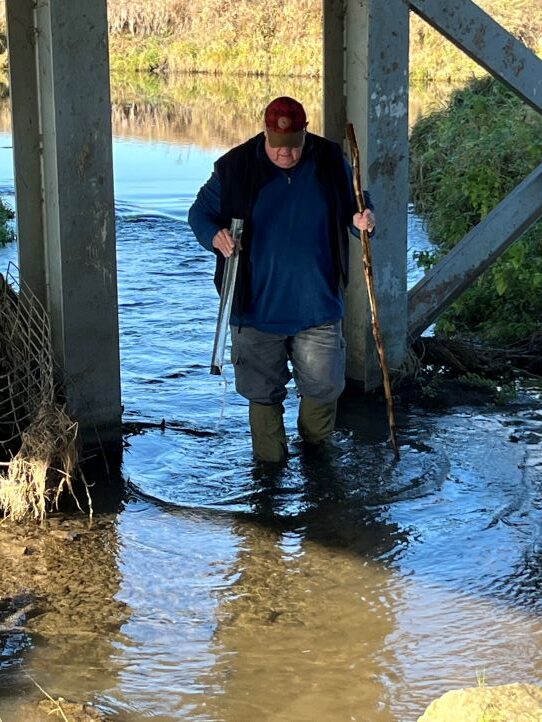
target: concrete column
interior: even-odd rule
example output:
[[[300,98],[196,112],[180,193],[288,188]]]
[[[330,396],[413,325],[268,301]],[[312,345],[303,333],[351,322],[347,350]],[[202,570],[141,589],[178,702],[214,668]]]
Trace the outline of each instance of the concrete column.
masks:
[[[17,233],[19,240],[19,264],[21,275],[34,294],[45,307],[47,303],[46,290],[41,181],[40,129],[34,21],[33,17],[35,0],[7,0],[6,11],[8,35],[13,147],[15,176]]]
[[[408,136],[408,84],[409,8],[403,0],[346,0],[346,116],[355,126],[362,162],[362,185],[370,191],[377,215],[377,233],[371,244],[380,322],[390,370],[399,367],[405,358],[407,322],[406,278],[407,266]],[[379,385],[381,378],[372,336],[359,241],[351,239],[350,284],[348,289],[345,327],[348,345],[347,377],[364,385],[367,390]]]
[[[23,279],[39,290],[42,277],[46,284],[46,306],[51,317],[54,353],[62,371],[62,380],[70,413],[79,421],[83,439],[90,444],[96,442],[96,431],[103,443],[120,442],[120,386],[116,267],[106,0],[39,0],[8,0],[10,19],[20,18],[23,24],[17,30],[10,24],[10,61],[12,65],[14,134],[18,137],[16,145],[18,201],[26,194],[25,179],[18,174],[23,161],[36,170],[36,105],[38,109],[41,135],[41,195],[43,214],[43,253],[39,247],[39,224],[35,207],[35,174],[31,181],[32,214],[30,235],[39,250],[33,257],[25,226],[20,224],[21,269]],[[32,47],[37,37],[37,93]],[[29,102],[28,109],[22,108],[25,92]],[[33,4],[35,8],[32,23],[29,9]],[[27,139],[31,147],[21,150]]]

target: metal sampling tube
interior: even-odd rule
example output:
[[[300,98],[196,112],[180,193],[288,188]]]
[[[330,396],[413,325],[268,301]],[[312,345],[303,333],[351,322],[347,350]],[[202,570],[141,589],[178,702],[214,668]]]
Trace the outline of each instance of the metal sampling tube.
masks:
[[[233,218],[230,230],[235,246],[232,255],[226,258],[220,296],[220,302],[210,371],[211,375],[221,375],[224,362],[224,355],[237,273],[239,262],[239,254],[241,250],[241,241],[243,226],[243,219]]]

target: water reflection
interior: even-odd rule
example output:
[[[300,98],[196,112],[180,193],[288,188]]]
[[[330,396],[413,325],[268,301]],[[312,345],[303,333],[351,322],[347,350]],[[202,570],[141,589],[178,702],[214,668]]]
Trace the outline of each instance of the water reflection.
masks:
[[[217,655],[216,671],[222,692],[206,702],[213,718],[229,721],[270,720],[318,720],[352,719],[391,720],[389,689],[386,678],[394,667],[393,653],[386,652],[385,640],[394,629],[394,610],[397,590],[386,573],[343,552],[316,545],[301,533],[245,529],[239,555],[234,567],[236,582],[223,593],[213,645]],[[365,525],[368,536],[377,531],[377,526]]]
[[[112,78],[113,127],[116,137],[142,138],[146,140],[176,142],[203,148],[232,147],[261,131],[263,111],[271,98],[282,95],[289,95],[300,99],[306,108],[310,127],[313,132],[320,133],[322,126],[321,108],[322,100],[320,81],[310,78],[246,78],[234,76],[225,77],[198,75],[187,75],[165,79],[137,76],[127,83],[126,78]]]
[[[322,133],[322,82],[314,78],[241,77],[233,76],[186,75],[163,78],[151,75],[139,74],[131,76],[113,76],[111,85],[113,130],[115,137],[137,139],[154,142],[172,142],[204,148],[231,147],[260,131],[263,111],[271,98],[281,95],[289,95],[300,99],[306,108],[311,132]],[[427,83],[410,87],[409,108],[409,121],[411,125],[419,118],[436,108],[442,108],[456,85],[448,83]],[[12,128],[8,99],[0,94],[0,132],[8,132]]]
[[[195,720],[232,722],[358,719],[373,722],[411,722],[431,699],[450,687],[476,684],[476,673],[485,669],[490,683],[539,680],[542,627],[540,616],[542,475],[540,402],[531,391],[513,408],[480,411],[467,406],[448,414],[399,409],[401,461],[395,465],[387,440],[385,409],[382,402],[344,398],[332,444],[324,454],[306,455],[297,436],[295,389],[290,388],[285,418],[292,454],[286,467],[274,475],[252,466],[246,403],[233,392],[233,374],[218,380],[207,373],[217,302],[212,283],[213,261],[195,242],[186,223],[186,210],[221,149],[256,130],[264,98],[283,91],[243,79],[220,98],[216,80],[203,86],[192,79],[160,105],[148,90],[127,87],[117,103],[115,154],[123,401],[126,421],[155,423],[156,427],[128,438],[123,471],[136,490],[115,515],[102,514],[90,530],[81,521],[75,541],[51,534],[65,526],[20,531],[33,554],[3,559],[0,594],[0,623],[30,595],[34,612],[22,612],[4,647],[0,713],[5,722],[28,722],[18,705],[37,693],[20,671],[27,670],[51,693],[99,704],[121,722]],[[0,188],[12,191],[11,166],[1,164]],[[424,243],[422,228],[412,219],[411,244]],[[1,250],[1,263],[15,257],[16,247]]]
[[[539,571],[523,569],[523,562],[540,543],[539,514],[541,478],[537,453],[523,471],[526,450],[507,441],[511,428],[522,427],[522,414],[484,414],[465,408],[447,417],[413,413],[401,418],[402,459],[398,465],[378,431],[367,437],[366,422],[348,427],[344,418],[326,457],[305,456],[292,437],[293,455],[285,469],[273,475],[251,468],[242,451],[237,462],[228,449],[231,437],[207,448],[210,467],[216,469],[212,484],[200,476],[202,491],[199,500],[185,485],[184,492],[153,475],[152,487],[157,496],[176,499],[176,509],[165,508],[178,519],[200,520],[189,547],[201,561],[213,557],[219,571],[210,587],[189,584],[199,598],[194,604],[209,610],[209,593],[215,605],[211,616],[200,622],[198,640],[208,659],[187,687],[175,688],[176,711],[169,708],[172,719],[260,720],[363,719],[401,721],[415,719],[430,698],[452,686],[475,684],[477,673],[487,670],[493,684],[517,678],[534,682],[540,674],[541,622],[535,611]],[[165,434],[160,440],[186,450],[193,442],[181,435],[174,439]],[[130,468],[139,469],[148,452],[133,447]],[[198,554],[214,519],[208,553]],[[531,582],[518,587],[517,573]],[[488,448],[495,464],[485,462]]]
[[[298,471],[271,474],[258,468],[253,472],[255,493],[247,509],[247,518],[234,525],[241,540],[230,576],[234,582],[221,592],[213,648],[217,654],[216,671],[223,694],[205,702],[212,719],[245,722],[256,719],[281,722],[343,719],[385,721],[391,720],[388,678],[394,666],[393,654],[386,649],[386,638],[394,631],[394,611],[399,593],[387,565],[401,545],[401,533],[396,525],[389,523],[383,510],[372,511],[352,500],[360,482],[344,475],[332,452],[327,458],[301,455]],[[293,477],[299,480],[297,490],[292,483]]]
[[[16,685],[17,676],[12,673],[21,667],[24,659],[23,654],[31,645],[31,638],[24,626],[26,621],[28,611],[32,608],[34,599],[29,595],[23,593],[13,596],[0,598],[0,672],[2,676],[2,681],[0,687],[0,696],[2,691]]]

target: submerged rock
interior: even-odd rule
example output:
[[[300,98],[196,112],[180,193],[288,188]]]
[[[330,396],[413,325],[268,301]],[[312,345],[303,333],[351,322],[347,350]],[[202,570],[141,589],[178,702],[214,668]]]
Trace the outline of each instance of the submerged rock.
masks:
[[[446,693],[440,698],[432,702],[423,715],[417,720],[420,722],[542,722],[542,688],[533,685],[517,683],[497,686],[488,686],[453,690]]]

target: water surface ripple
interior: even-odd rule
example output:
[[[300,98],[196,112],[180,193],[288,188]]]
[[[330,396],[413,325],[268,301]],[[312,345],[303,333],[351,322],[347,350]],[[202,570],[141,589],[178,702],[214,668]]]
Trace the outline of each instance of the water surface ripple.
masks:
[[[191,720],[221,722],[411,722],[433,698],[449,688],[474,685],[481,672],[489,683],[541,681],[541,606],[542,406],[537,388],[523,390],[517,402],[504,409],[477,409],[467,405],[449,412],[429,412],[413,407],[398,414],[401,462],[395,463],[387,442],[385,407],[374,400],[345,399],[332,445],[326,452],[306,455],[297,437],[295,388],[286,401],[286,422],[292,455],[286,468],[271,474],[252,465],[246,403],[234,393],[231,366],[222,380],[208,374],[217,302],[212,284],[213,260],[195,243],[185,217],[194,193],[220,152],[123,140],[116,143],[118,255],[124,421],[166,425],[128,436],[123,469],[131,490],[118,513],[102,516],[73,543],[51,542],[48,529],[37,531],[30,544],[42,552],[21,563],[29,588],[41,593],[40,614],[6,629],[7,610],[0,604],[0,715],[5,722],[26,722],[18,706],[37,692],[21,671],[28,670],[53,696],[93,701],[121,722]],[[411,246],[425,243],[418,220],[411,218]],[[137,175],[123,172],[122,157],[141,170]],[[14,248],[2,250],[2,261],[15,257]],[[144,174],[152,167],[152,185]]]

